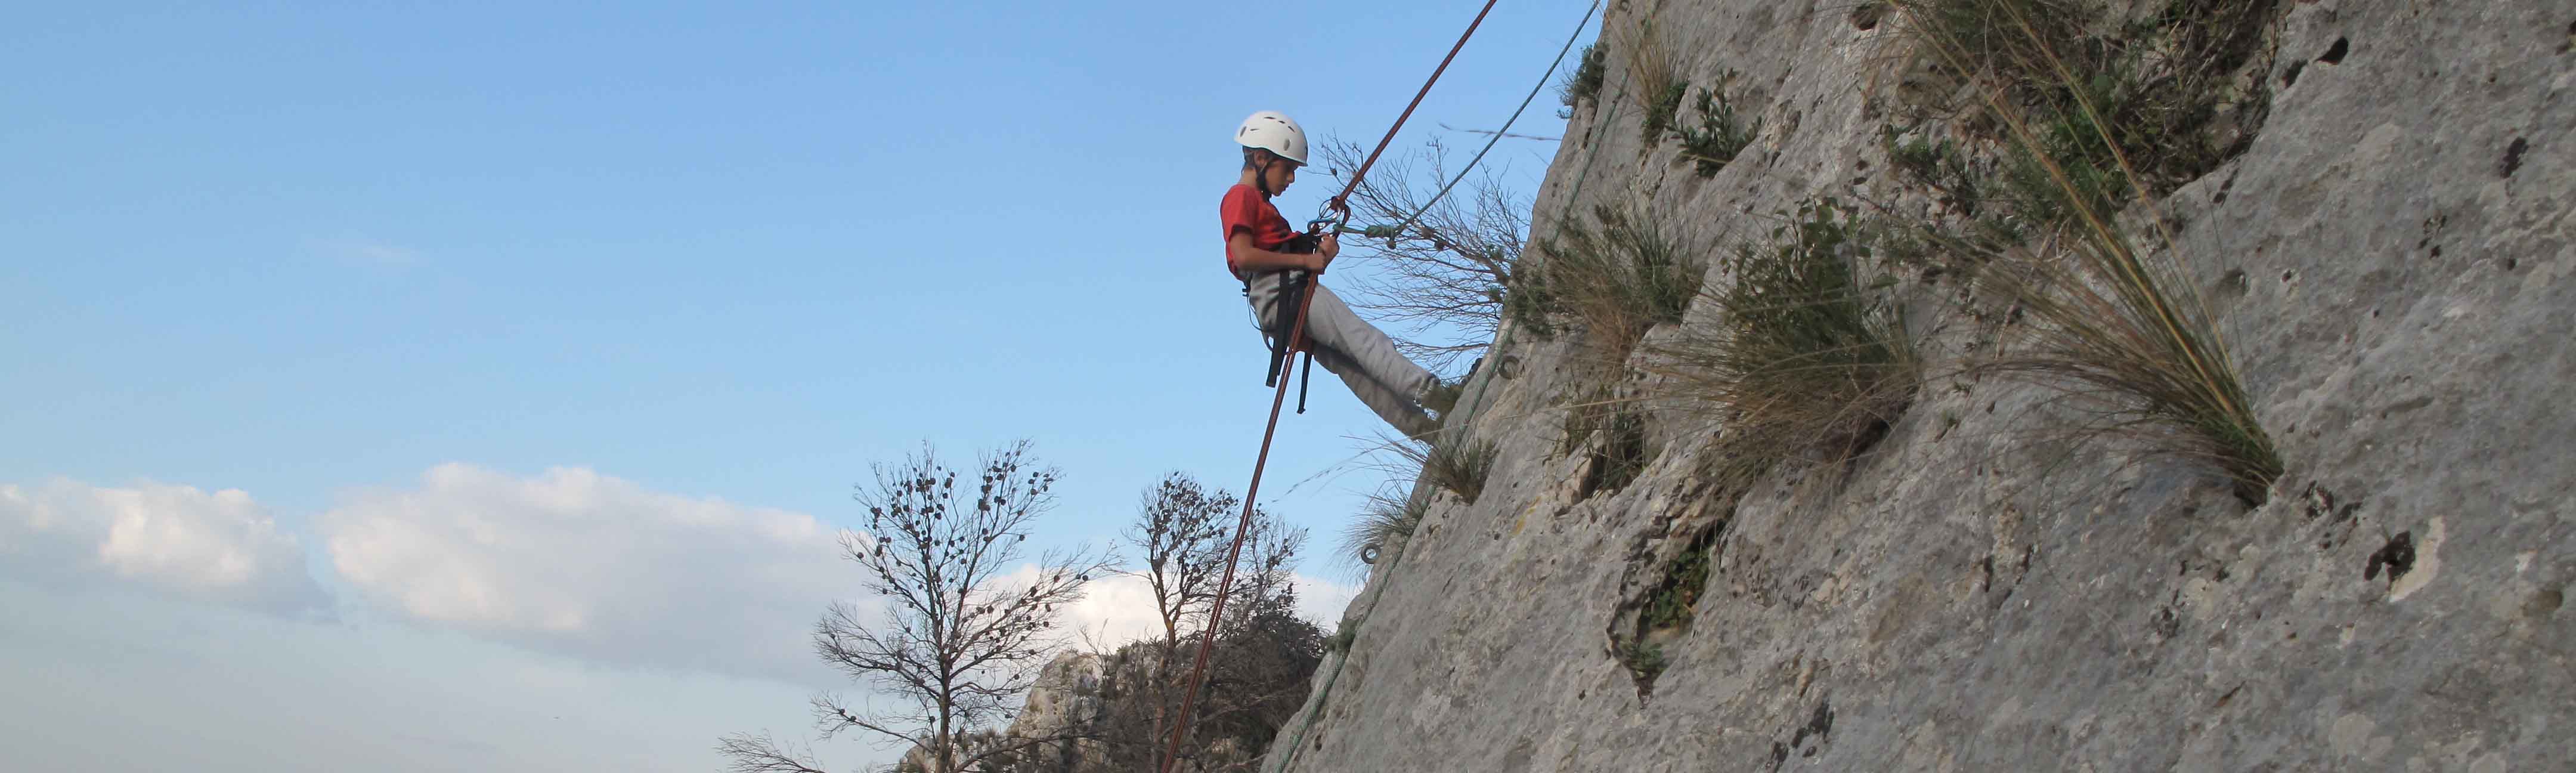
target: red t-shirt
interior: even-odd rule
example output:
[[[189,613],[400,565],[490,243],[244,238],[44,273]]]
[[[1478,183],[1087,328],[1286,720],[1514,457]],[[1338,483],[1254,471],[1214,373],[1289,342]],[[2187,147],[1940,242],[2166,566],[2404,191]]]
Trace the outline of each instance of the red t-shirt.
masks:
[[[1240,277],[1230,245],[1236,232],[1251,233],[1253,247],[1271,251],[1283,251],[1299,235],[1290,224],[1257,188],[1239,184],[1229,189],[1222,202],[1220,212],[1224,230],[1224,239],[1229,246],[1226,252],[1226,262],[1230,272]]]

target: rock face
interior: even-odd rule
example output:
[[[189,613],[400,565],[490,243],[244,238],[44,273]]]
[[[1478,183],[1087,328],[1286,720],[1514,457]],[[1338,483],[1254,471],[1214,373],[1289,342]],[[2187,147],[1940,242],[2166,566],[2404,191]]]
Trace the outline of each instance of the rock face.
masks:
[[[1110,708],[1111,699],[1118,691],[1111,657],[1068,649],[1042,667],[1026,692],[1022,709],[1006,729],[968,734],[960,758],[986,749],[1016,747],[1020,750],[976,769],[1014,773],[1086,773],[1109,770],[1109,753],[1096,738],[1079,738],[1090,732]],[[938,768],[929,750],[916,746],[904,756],[894,773],[920,773]],[[1033,739],[1074,737],[1065,741],[1030,744]]]
[[[1110,684],[1109,658],[1097,654],[1069,650],[1048,663],[1032,683],[1020,712],[1005,734],[1024,738],[1053,736],[1078,732],[1099,719],[1108,707],[1108,695],[1116,693]],[[1045,750],[1072,757],[1098,757],[1097,751],[1086,749]],[[1075,769],[1078,765],[1064,764],[1064,769]],[[1046,756],[1036,752],[1033,757]]]
[[[1871,453],[1840,470],[1784,469],[1724,502],[1693,479],[1722,421],[1657,408],[1645,470],[1616,492],[1586,490],[1587,456],[1561,451],[1565,404],[1600,376],[1576,364],[1579,336],[1540,337],[1508,326],[1471,389],[1471,432],[1498,445],[1498,461],[1473,505],[1439,493],[1400,560],[1381,560],[1350,615],[1358,633],[1332,685],[1290,771],[2253,770],[2576,770],[2576,612],[2564,604],[2576,567],[2576,375],[2576,222],[2576,7],[2533,0],[2283,0],[2264,14],[2264,49],[2247,74],[2263,96],[2209,130],[2249,135],[2239,152],[2159,201],[2177,253],[2210,301],[2258,416],[2277,444],[2286,470],[2250,510],[2207,467],[2108,440],[2050,439],[2047,385],[1980,376],[1955,361],[1980,324],[1917,288],[1911,326],[1933,350],[1925,382]],[[1574,115],[1535,208],[1534,234],[1601,203],[1638,203],[1727,241],[1771,230],[1777,213],[1818,194],[1921,204],[1893,184],[1881,133],[1916,78],[1896,14],[1809,1],[1633,2],[1608,10],[1608,84]],[[1763,119],[1751,146],[1705,179],[1673,141],[1643,141],[1618,34],[1650,16],[1690,82],[1742,84],[1736,107]],[[1653,636],[1660,673],[1635,671],[1634,609],[1694,553],[1707,561],[1689,625]]]

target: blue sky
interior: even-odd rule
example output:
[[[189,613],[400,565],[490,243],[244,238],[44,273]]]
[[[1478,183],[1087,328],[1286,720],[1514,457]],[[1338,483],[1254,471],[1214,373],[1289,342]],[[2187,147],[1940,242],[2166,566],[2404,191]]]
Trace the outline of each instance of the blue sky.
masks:
[[[759,6],[451,4],[61,4],[8,10],[0,100],[0,355],[0,561],[1,605],[0,654],[53,667],[0,678],[0,742],[62,767],[118,745],[108,769],[322,770],[360,753],[393,754],[422,769],[714,768],[713,738],[739,730],[804,733],[804,697],[835,684],[795,663],[796,630],[857,581],[810,548],[851,516],[850,487],[927,440],[953,459],[1024,436],[1068,477],[1040,542],[1106,541],[1164,469],[1240,491],[1267,409],[1259,347],[1221,260],[1214,205],[1234,175],[1233,124],[1255,109],[1287,110],[1317,134],[1370,142],[1394,117],[1478,5],[1309,3],[1293,18],[1203,4],[776,4]],[[1547,66],[1583,4],[1502,3],[1434,92],[1396,147],[1500,122]],[[1357,470],[1287,492],[1288,484],[1342,468],[1378,422],[1327,377],[1306,414],[1285,420],[1263,499],[1319,540],[1307,573],[1347,583],[1354,572],[1321,556],[1375,477]],[[1533,191],[1555,144],[1512,140],[1488,162]],[[1335,181],[1312,173],[1280,200],[1291,220],[1307,218]],[[134,747],[137,728],[192,719],[214,728]],[[786,621],[784,649],[710,633]],[[1516,131],[1555,134],[1545,95]],[[843,766],[872,758],[865,746],[818,747]],[[559,732],[532,722],[580,707]]]

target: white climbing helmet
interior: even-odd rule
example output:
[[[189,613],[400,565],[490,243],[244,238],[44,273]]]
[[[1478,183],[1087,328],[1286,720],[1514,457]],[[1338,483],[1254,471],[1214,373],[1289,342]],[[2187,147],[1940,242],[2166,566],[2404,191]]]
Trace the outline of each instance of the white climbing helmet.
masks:
[[[1236,134],[1236,141],[1244,147],[1265,149],[1302,166],[1307,164],[1307,141],[1302,128],[1292,119],[1276,111],[1259,111],[1243,121]]]

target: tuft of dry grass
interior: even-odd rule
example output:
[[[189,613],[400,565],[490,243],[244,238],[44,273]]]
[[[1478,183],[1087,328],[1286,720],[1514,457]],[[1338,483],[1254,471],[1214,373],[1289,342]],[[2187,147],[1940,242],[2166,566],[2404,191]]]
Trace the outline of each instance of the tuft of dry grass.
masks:
[[[1539,333],[1552,331],[1554,315],[1570,316],[1585,332],[1597,359],[1604,364],[1622,363],[1648,329],[1656,325],[1680,322],[1703,279],[1704,266],[1691,239],[1665,229],[1644,213],[1605,205],[1596,207],[1592,225],[1569,222],[1561,226],[1557,236],[1541,242],[1539,265],[1516,276],[1523,286],[1514,290],[1523,303],[1508,310]]]
[[[2029,320],[2018,340],[1978,367],[2017,375],[2064,391],[2101,420],[2087,425],[2087,432],[2144,438],[2159,452],[2209,462],[2234,481],[2234,494],[2249,505],[2260,505],[2284,465],[2273,442],[2259,422],[2209,312],[2173,260],[2145,254],[2106,220],[2087,218],[2093,222],[2061,243],[2048,243],[1989,265],[1980,280],[2026,313]]]
[[[1649,148],[1659,142],[1672,125],[1672,121],[1686,95],[1688,84],[1680,76],[1681,65],[1667,36],[1654,28],[1652,17],[1646,17],[1620,29],[1618,45],[1629,54],[1626,63],[1628,81],[1638,99],[1643,100],[1644,108],[1640,130],[1643,143]]]
[[[2003,127],[2014,158],[2004,181],[2025,221],[2044,226],[2030,246],[1999,249],[1985,242],[1939,236],[1951,250],[1986,253],[1979,282],[2027,315],[2020,339],[1977,367],[2018,375],[2063,391],[2099,417],[2085,431],[2144,439],[2158,452],[2209,462],[2233,480],[2237,498],[2259,505],[2283,470],[2277,447],[2257,419],[2213,316],[2155,218],[2161,250],[2138,245],[2114,217],[2124,199],[2153,206],[2149,177],[2167,176],[2166,165],[2192,163],[2140,138],[2122,117],[2137,110],[2122,100],[2163,103],[2127,92],[2110,44],[2071,30],[2063,4],[2046,0],[1923,0],[1899,4],[1924,44],[1957,67],[1981,66],[2013,74],[2004,87],[1984,91],[1987,111]],[[2211,61],[2180,65],[2183,75],[2203,75],[2226,62],[2243,38],[2197,33],[2181,38]],[[2241,0],[2201,0],[2176,7],[2236,19],[2251,7]],[[2148,176],[2132,151],[2143,143],[2151,154]]]
[[[1495,443],[1463,436],[1445,437],[1437,445],[1411,440],[1393,442],[1388,446],[1407,462],[1420,468],[1423,480],[1450,492],[1465,503],[1472,504],[1482,492],[1486,479],[1499,455]]]
[[[1341,554],[1362,564],[1374,564],[1384,556],[1402,550],[1426,514],[1429,499],[1418,498],[1409,500],[1373,494],[1358,520],[1344,531]]]
[[[1710,474],[1736,484],[1784,459],[1820,463],[1844,461],[1867,450],[1903,411],[1921,380],[1921,367],[1898,309],[1877,291],[1894,282],[1882,274],[1870,274],[1871,237],[1851,211],[1829,197],[1803,203],[1792,221],[1775,229],[1768,244],[1741,246],[1724,266],[1732,281],[1705,294],[1722,312],[1721,324],[1691,328],[1658,349],[1670,377],[1667,395],[1721,410],[1730,418],[1713,459],[1727,460]]]

